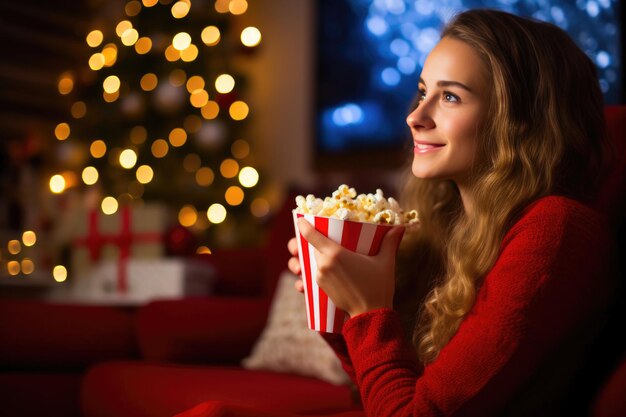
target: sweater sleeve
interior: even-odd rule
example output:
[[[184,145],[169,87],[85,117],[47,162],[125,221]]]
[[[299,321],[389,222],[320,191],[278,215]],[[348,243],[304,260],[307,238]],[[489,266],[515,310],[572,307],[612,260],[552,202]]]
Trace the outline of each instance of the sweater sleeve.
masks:
[[[604,256],[607,246],[602,226],[590,211],[579,204],[562,198],[552,197],[541,200],[531,208],[512,228],[503,241],[499,257],[480,288],[475,304],[447,345],[441,350],[437,359],[422,370],[403,335],[399,316],[391,309],[379,309],[351,318],[345,325],[343,333],[365,409],[369,416],[408,416],[493,415],[515,397],[548,356],[575,331],[575,325],[601,304],[603,283],[590,279],[598,274],[598,265],[608,264]]]

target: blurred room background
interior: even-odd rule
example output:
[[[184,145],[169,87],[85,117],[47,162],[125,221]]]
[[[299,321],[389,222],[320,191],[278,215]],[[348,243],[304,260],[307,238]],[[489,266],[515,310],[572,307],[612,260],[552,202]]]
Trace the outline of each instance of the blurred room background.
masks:
[[[623,103],[622,38],[623,9],[616,0],[541,1],[537,0],[448,1],[366,0],[217,0],[85,0],[74,2],[25,0],[0,4],[0,33],[3,44],[0,99],[0,292],[11,294],[73,281],[102,259],[207,256],[219,249],[263,245],[275,213],[284,206],[291,191],[332,190],[342,183],[358,186],[358,192],[372,192],[379,187],[394,196],[410,155],[404,118],[416,88],[419,71],[443,24],[462,8],[495,7],[555,23],[567,30],[596,63],[607,104]]]

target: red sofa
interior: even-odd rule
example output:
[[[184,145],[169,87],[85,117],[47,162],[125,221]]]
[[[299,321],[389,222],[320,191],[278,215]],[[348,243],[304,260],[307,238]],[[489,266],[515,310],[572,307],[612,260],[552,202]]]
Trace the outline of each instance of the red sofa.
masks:
[[[163,416],[238,416],[322,415],[337,413],[343,416],[363,416],[348,387],[332,385],[317,379],[290,374],[245,370],[238,364],[247,355],[263,329],[277,279],[287,260],[286,242],[292,234],[289,201],[277,216],[267,243],[261,248],[218,252],[209,257],[220,277],[215,297],[169,301],[156,301],[138,308],[121,308],[50,304],[33,301],[0,299],[0,416],[82,416],[86,417]],[[615,338],[614,331],[606,331],[593,354],[602,361],[589,370],[587,392],[596,399],[589,415],[595,417],[626,416],[626,359],[624,345]],[[623,214],[626,209],[624,198],[626,167],[622,159],[598,200],[598,207],[611,215],[622,252],[625,246],[626,234]],[[619,156],[626,157],[626,106],[607,108],[607,122]],[[622,328],[626,315],[618,304],[608,330]]]

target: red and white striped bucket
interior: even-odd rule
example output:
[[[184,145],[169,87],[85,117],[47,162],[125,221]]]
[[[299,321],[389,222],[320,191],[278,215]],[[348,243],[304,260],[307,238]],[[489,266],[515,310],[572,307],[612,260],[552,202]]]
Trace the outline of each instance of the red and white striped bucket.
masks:
[[[294,210],[293,215],[304,287],[308,324],[310,329],[330,333],[340,333],[346,318],[346,313],[337,308],[322,289],[318,287],[316,280],[317,269],[314,254],[314,248],[300,235],[297,224],[297,219],[303,217],[325,236],[344,247],[355,252],[371,256],[377,254],[384,235],[391,229],[390,225],[357,222],[298,213]]]

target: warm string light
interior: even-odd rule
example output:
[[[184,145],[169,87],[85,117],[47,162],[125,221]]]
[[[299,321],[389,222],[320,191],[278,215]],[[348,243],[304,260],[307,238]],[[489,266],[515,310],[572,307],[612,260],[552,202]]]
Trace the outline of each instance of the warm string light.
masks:
[[[151,138],[149,148],[151,156],[157,159],[164,158],[169,154],[170,149],[183,147],[187,142],[189,136],[199,132],[203,127],[203,120],[213,120],[219,118],[221,98],[211,99],[205,79],[199,75],[188,76],[183,69],[172,70],[167,78],[171,86],[186,88],[190,105],[198,110],[198,114],[186,117],[182,127],[172,129],[165,138]],[[121,202],[141,197],[144,185],[150,183],[156,174],[150,165],[136,166],[139,157],[137,149],[113,149],[109,151],[104,140],[94,138],[89,148],[90,156],[97,159],[108,155],[109,165],[127,170],[135,169],[134,179],[128,186],[129,193],[116,197],[108,196],[101,201],[102,213],[115,214]],[[225,203],[232,207],[241,205],[245,198],[244,189],[256,186],[260,176],[253,167],[247,166],[240,169],[239,162],[250,155],[250,146],[244,139],[238,139],[231,144],[230,152],[235,159],[225,158],[219,166],[219,174],[225,179],[238,181],[237,185],[228,186],[223,196]],[[208,208],[206,216],[199,217],[196,209],[191,205],[184,205],[179,212],[179,224],[202,231],[210,225],[224,222],[227,216],[227,208],[217,202]],[[101,30],[93,29],[85,38],[90,48],[102,48],[90,56],[88,65],[94,71],[113,66],[118,59],[118,46],[114,43],[103,44],[105,39]],[[172,37],[169,45],[157,46],[158,53],[164,53],[166,61],[193,62],[198,56],[199,50],[188,32],[178,32]],[[154,48],[153,38],[141,36],[130,20],[121,20],[114,29],[122,45],[132,47],[138,55],[150,53]],[[182,168],[194,176],[197,184],[202,187],[209,187],[215,180],[215,173],[209,166],[203,166],[200,156],[192,153],[185,155]],[[109,74],[102,83],[102,99],[111,104],[119,99],[122,89],[126,93],[129,86],[121,81],[117,75]],[[231,102],[228,98],[223,104],[231,120],[238,121],[246,119],[250,111],[248,104],[240,99]],[[216,12],[240,15],[247,11],[248,3],[244,0],[216,0],[215,5]],[[52,193],[61,193],[76,184],[76,174],[63,173],[51,176],[49,186]],[[224,73],[217,76],[214,82],[215,91],[220,94],[230,94],[235,90],[236,82],[232,74]],[[206,26],[200,34],[201,46],[214,47],[220,43],[222,34],[217,26]],[[128,17],[138,16],[142,9],[157,6],[159,0],[130,0],[123,9]],[[256,28],[251,26],[241,30],[240,41],[245,46],[251,48],[261,44],[261,32]],[[166,1],[174,19],[181,19],[187,16],[191,8],[191,0]],[[162,80],[154,73],[145,73],[138,82],[142,91],[149,92],[156,90]],[[256,197],[250,204],[250,212],[257,217],[265,217],[269,212],[270,206],[266,199]],[[80,177],[85,185],[89,186],[98,183],[100,174],[94,166],[84,166]],[[64,73],[58,80],[58,89],[61,94],[68,94],[74,89],[74,76],[70,73]],[[128,139],[135,145],[142,145],[149,138],[145,128],[138,126],[128,134]],[[55,136],[59,141],[67,140],[71,133],[70,124],[63,122],[55,128]],[[78,120],[85,116],[87,110],[84,102],[76,102],[72,107],[71,116]]]
[[[4,244],[0,249],[0,258],[3,268],[9,276],[15,277],[19,275],[30,275],[34,273],[35,269],[35,263],[30,254],[29,250],[37,244],[37,235],[35,231],[27,230],[22,233],[21,239],[11,239]],[[7,254],[3,255],[4,248],[6,248]]]

